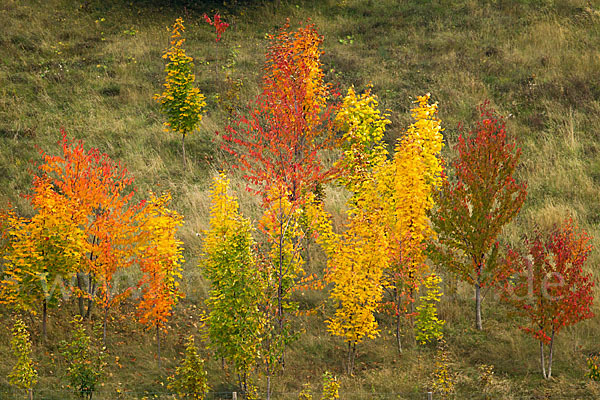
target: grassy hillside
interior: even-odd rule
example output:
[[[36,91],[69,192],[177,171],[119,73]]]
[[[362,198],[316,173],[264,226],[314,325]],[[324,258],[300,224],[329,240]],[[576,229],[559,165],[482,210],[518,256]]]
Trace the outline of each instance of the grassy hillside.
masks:
[[[351,84],[362,90],[370,83],[392,118],[385,140],[392,144],[409,124],[412,99],[428,91],[438,103],[446,140],[445,157],[452,159],[460,121],[468,126],[476,117],[475,106],[486,99],[507,119],[507,129],[523,148],[520,178],[528,182],[528,198],[520,215],[505,232],[505,241],[515,243],[536,224],[546,227],[570,214],[591,234],[594,247],[600,247],[600,40],[600,0],[366,0],[280,1],[231,1],[223,2],[86,0],[2,0],[0,8],[0,208],[12,203],[23,215],[31,212],[22,196],[31,185],[30,161],[40,161],[36,146],[51,154],[57,152],[60,129],[124,163],[134,176],[140,193],[170,191],[175,199],[172,206],[186,217],[180,236],[185,245],[185,299],[178,307],[164,344],[165,371],[159,375],[154,362],[154,336],[134,322],[132,303],[112,315],[109,336],[109,371],[98,398],[141,398],[147,393],[165,393],[164,380],[175,369],[187,335],[199,336],[200,314],[208,290],[197,266],[203,248],[197,233],[208,226],[208,188],[211,177],[228,163],[215,134],[228,123],[223,101],[239,111],[258,93],[267,38],[289,18],[295,28],[310,18],[324,37],[323,60],[327,78],[345,92]],[[457,295],[442,299],[441,316],[448,321],[444,330],[457,376],[457,399],[484,398],[479,365],[493,365],[495,373],[487,389],[492,398],[600,398],[600,385],[585,378],[585,356],[600,349],[600,316],[563,331],[557,339],[553,380],[545,382],[538,371],[538,343],[518,330],[510,312],[491,295],[484,302],[484,332],[474,331],[472,289],[460,286]],[[382,336],[360,346],[355,377],[344,376],[345,344],[329,335],[323,322],[332,305],[327,304],[320,314],[294,321],[302,336],[291,346],[285,371],[274,379],[275,399],[295,398],[305,382],[318,390],[322,371],[329,370],[340,376],[342,399],[422,398],[430,383],[434,350],[411,345],[411,330],[404,326],[406,350],[400,358],[395,351],[391,322],[382,316]],[[208,107],[199,131],[187,138],[188,169],[182,171],[179,137],[162,132],[163,118],[152,96],[160,91],[164,76],[162,54],[168,43],[168,28],[179,15],[186,21],[187,52],[195,59],[198,88],[207,96]],[[75,310],[74,301],[51,313],[48,343],[35,339],[35,356],[40,365],[39,398],[62,399],[67,397],[61,378],[65,368],[56,344],[68,334],[67,321]],[[9,398],[11,391],[6,376],[12,365],[9,349],[10,312],[0,309],[0,398]],[[235,377],[203,346],[212,388],[218,392],[235,390]],[[214,33],[200,16],[218,10],[231,25],[215,52]],[[234,177],[234,187],[241,199],[244,214],[257,218],[257,202],[245,191],[241,179]],[[340,220],[346,193],[331,186],[326,200]],[[324,294],[308,291],[300,301],[315,305],[323,301]],[[599,250],[593,250],[588,267],[598,276]],[[312,270],[322,271],[325,258],[315,249]],[[240,95],[226,97],[227,90]]]

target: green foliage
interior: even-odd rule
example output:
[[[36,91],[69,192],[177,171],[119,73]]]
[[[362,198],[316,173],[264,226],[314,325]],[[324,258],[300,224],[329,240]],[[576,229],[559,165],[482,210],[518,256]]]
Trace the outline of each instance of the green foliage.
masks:
[[[199,356],[198,351],[195,345],[193,336],[190,336],[186,344],[185,358],[180,366],[176,368],[175,374],[169,378],[168,388],[175,391],[181,399],[188,399],[203,400],[210,388],[207,383],[206,372],[204,366],[204,360]]]
[[[505,123],[486,102],[479,107],[480,118],[474,129],[465,135],[461,134],[455,147],[459,157],[452,163],[455,179],[444,179],[440,190],[434,193],[435,206],[431,220],[438,235],[438,244],[434,256],[449,270],[455,274],[462,280],[474,286],[476,293],[476,328],[482,330],[480,288],[495,286],[503,276],[504,270],[497,260],[499,243],[498,238],[504,228],[519,212],[526,198],[526,184],[516,182],[516,173],[521,153],[514,140],[508,138],[505,129]]]
[[[205,98],[194,85],[195,77],[192,71],[194,66],[192,57],[187,56],[183,45],[186,40],[181,37],[184,31],[183,20],[179,17],[173,26],[170,47],[162,57],[169,61],[164,69],[167,74],[163,94],[153,96],[159,103],[163,112],[167,118],[165,124],[167,130],[185,135],[194,131],[202,119],[201,111],[206,105]]]
[[[332,400],[339,399],[339,389],[340,385],[336,377],[332,375],[328,370],[323,375],[322,380],[323,378],[323,385],[322,400]]]
[[[99,382],[103,375],[106,366],[105,359],[105,348],[100,346],[87,334],[81,317],[77,316],[71,321],[73,336],[70,342],[62,341],[60,344],[61,352],[67,363],[66,376],[69,382],[70,387],[77,392],[80,398],[91,400]]]
[[[206,233],[204,244],[206,259],[201,263],[206,277],[211,283],[210,297],[206,300],[209,311],[207,318],[210,340],[218,355],[233,363],[236,370],[242,378],[242,386],[245,391],[247,377],[258,356],[262,314],[259,308],[263,293],[260,272],[257,267],[253,250],[254,244],[250,222],[239,214],[237,200],[228,194],[229,180],[222,174],[215,181],[212,191],[212,202],[210,228]]]
[[[11,347],[14,355],[17,361],[8,376],[9,382],[21,389],[30,390],[37,382],[38,375],[33,363],[31,356],[31,346],[30,335],[25,324],[21,319],[17,319],[13,326],[12,332]]]
[[[416,339],[419,344],[431,343],[435,340],[440,340],[443,335],[442,328],[446,321],[438,319],[437,310],[437,306],[443,293],[440,292],[440,288],[441,278],[433,273],[426,278],[424,283],[426,291],[426,295],[420,298],[420,303],[417,307],[417,314],[415,322]]]
[[[587,358],[588,373],[587,375],[591,380],[596,381],[600,381],[600,353],[595,354],[591,355]]]

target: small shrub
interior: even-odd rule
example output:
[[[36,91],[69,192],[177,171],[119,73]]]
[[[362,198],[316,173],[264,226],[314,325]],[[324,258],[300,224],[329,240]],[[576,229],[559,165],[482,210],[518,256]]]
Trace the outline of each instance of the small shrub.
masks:
[[[304,384],[302,390],[299,394],[298,400],[311,400],[313,399],[312,392],[310,386],[310,384]]]
[[[596,353],[589,356],[587,360],[588,369],[589,369],[587,376],[592,380],[595,381],[600,381],[600,353]]]
[[[73,337],[70,342],[62,341],[60,344],[61,352],[67,363],[66,375],[70,385],[78,394],[80,398],[84,399],[91,400],[94,392],[102,376],[106,365],[105,360],[105,348],[97,344],[87,333],[83,324],[81,316],[77,316],[71,322],[73,329]]]
[[[455,392],[455,375],[450,368],[450,355],[445,340],[441,339],[438,344],[437,353],[435,359],[435,369],[432,374],[432,387],[433,391],[441,396],[441,398],[446,398]]]
[[[330,372],[326,371],[323,375],[323,387],[322,400],[332,400],[339,399],[339,389],[340,385],[335,376],[332,376]]]
[[[175,391],[180,398],[184,399],[204,400],[206,395],[210,388],[207,383],[207,374],[204,367],[204,360],[199,356],[198,351],[195,345],[193,336],[190,336],[186,344],[185,358],[180,366],[176,370],[174,375],[169,378],[168,388]]]
[[[442,328],[446,321],[438,319],[437,310],[437,306],[443,293],[440,292],[440,288],[441,278],[434,274],[432,274],[425,279],[426,295],[421,298],[421,302],[417,308],[417,314],[415,323],[416,339],[419,344],[424,344],[431,343],[436,340],[440,340],[443,335]]]
[[[13,326],[12,332],[11,347],[17,362],[11,371],[8,376],[9,382],[21,389],[27,390],[30,399],[33,399],[33,393],[32,388],[37,382],[37,371],[35,370],[31,356],[31,346],[30,335],[25,324],[21,319],[17,319]]]

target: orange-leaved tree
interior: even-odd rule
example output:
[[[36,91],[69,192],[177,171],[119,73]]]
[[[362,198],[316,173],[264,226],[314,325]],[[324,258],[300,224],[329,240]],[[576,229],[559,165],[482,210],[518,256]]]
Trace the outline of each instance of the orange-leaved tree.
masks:
[[[119,300],[112,289],[112,279],[116,271],[131,265],[133,248],[131,220],[137,208],[129,203],[134,192],[129,188],[133,180],[123,167],[111,161],[109,157],[95,149],[84,150],[82,142],[70,142],[64,133],[61,142],[62,155],[56,156],[41,152],[43,161],[38,167],[40,175],[34,177],[34,192],[29,198],[36,214],[30,219],[20,219],[13,214],[7,221],[14,227],[8,230],[10,237],[8,259],[15,261],[9,262],[7,278],[1,287],[13,293],[15,287],[20,297],[27,296],[29,288],[41,286],[36,291],[43,294],[42,302],[45,328],[46,306],[58,284],[69,284],[74,273],[77,281],[76,291],[79,301],[80,315],[89,316],[94,299],[106,311]],[[88,303],[86,311],[84,303],[87,297]]]
[[[552,371],[554,337],[563,328],[593,317],[592,307],[594,296],[594,278],[583,270],[586,261],[591,250],[590,239],[586,232],[575,225],[571,219],[559,226],[555,226],[549,234],[543,235],[537,231],[533,239],[525,239],[528,254],[525,256],[510,248],[506,258],[506,271],[513,272],[513,279],[506,280],[504,284],[503,298],[516,307],[518,312],[526,318],[528,324],[520,327],[540,342],[540,362],[543,378],[550,379]],[[544,345],[549,345],[549,355],[546,367]]]
[[[181,275],[181,265],[183,261],[182,250],[182,242],[176,239],[175,235],[179,226],[183,225],[183,217],[173,210],[166,208],[171,197],[168,193],[158,197],[153,195],[136,216],[136,255],[137,261],[143,274],[138,284],[143,294],[137,307],[140,322],[155,329],[157,342],[158,369],[161,368],[160,330],[165,328],[166,323],[179,298],[183,296],[178,288]]]
[[[497,265],[498,237],[503,227],[517,215],[526,197],[526,185],[519,183],[514,177],[521,152],[514,142],[507,138],[503,120],[496,117],[493,111],[485,103],[480,107],[481,117],[474,130],[465,135],[461,134],[457,145],[458,157],[453,166],[455,177],[444,180],[440,190],[436,192],[434,198],[436,206],[432,214],[432,221],[439,240],[435,253],[438,260],[461,279],[475,287],[475,325],[477,329],[482,330],[481,307],[481,288],[494,286],[503,275],[504,271]]]
[[[186,165],[185,148],[185,137],[197,128],[202,119],[201,111],[206,106],[205,97],[195,86],[195,76],[193,72],[193,58],[187,55],[183,47],[185,40],[182,36],[185,30],[182,18],[178,18],[174,24],[172,30],[170,46],[162,56],[169,61],[165,68],[166,75],[163,94],[155,94],[154,98],[160,104],[162,112],[166,115],[167,119],[165,123],[166,130],[181,134],[182,138],[182,157],[184,169]]]
[[[324,83],[320,59],[322,38],[312,24],[291,33],[286,23],[277,36],[272,36],[264,75],[262,92],[250,107],[248,115],[241,117],[226,128],[224,149],[236,157],[237,161],[234,166],[243,170],[252,189],[266,199],[273,187],[288,192],[291,200],[296,201],[333,173],[324,167],[320,159],[320,150],[331,148],[331,117],[337,106],[327,101],[332,95],[329,85]]]
[[[80,315],[86,317],[90,315],[92,305],[95,301],[104,311],[105,326],[109,309],[118,303],[127,292],[117,293],[112,281],[117,271],[130,267],[134,263],[135,247],[135,229],[134,218],[142,205],[133,203],[133,179],[123,166],[112,161],[108,155],[100,153],[97,149],[84,150],[83,142],[70,142],[64,133],[61,143],[62,155],[55,156],[42,152],[43,163],[39,165],[39,169],[49,182],[53,191],[59,195],[62,201],[72,206],[72,212],[83,216],[78,227],[86,239],[85,254],[76,275]],[[84,304],[87,297],[87,310]]]

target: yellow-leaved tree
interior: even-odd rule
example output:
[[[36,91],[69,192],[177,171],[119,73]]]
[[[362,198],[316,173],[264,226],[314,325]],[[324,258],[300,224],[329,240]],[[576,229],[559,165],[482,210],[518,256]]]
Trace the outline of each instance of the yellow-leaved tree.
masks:
[[[343,155],[337,165],[342,172],[339,180],[353,195],[349,203],[351,218],[348,226],[352,227],[352,219],[362,215],[362,219],[368,221],[379,221],[380,226],[364,227],[360,229],[383,229],[383,233],[379,236],[381,244],[378,249],[385,248],[387,252],[380,263],[385,266],[383,284],[391,299],[388,303],[396,318],[396,333],[398,349],[401,350],[400,333],[400,321],[411,306],[426,269],[424,249],[427,242],[433,235],[427,215],[433,204],[433,192],[441,182],[441,162],[439,157],[442,146],[441,122],[437,117],[437,104],[429,104],[430,95],[419,96],[411,113],[415,121],[397,143],[393,159],[388,161],[388,152],[383,140],[386,125],[390,123],[386,115],[377,109],[377,99],[368,90],[359,97],[351,87],[336,118],[336,124],[343,133],[342,143]]]
[[[327,321],[329,333],[342,337],[348,345],[348,357],[347,372],[352,375],[357,345],[367,338],[375,338],[379,332],[378,325],[374,315],[383,296],[382,278],[384,269],[388,267],[388,251],[386,234],[381,215],[370,208],[370,200],[367,196],[357,200],[357,205],[348,211],[348,221],[345,232],[341,234],[334,233],[331,226],[331,218],[323,210],[321,205],[310,206],[309,214],[316,221],[317,241],[326,251],[328,258],[325,280],[333,286],[330,296],[337,304],[335,315]]]
[[[186,164],[185,151],[185,137],[196,129],[202,118],[201,110],[206,106],[205,97],[194,84],[195,76],[192,70],[194,66],[192,57],[187,55],[183,46],[185,40],[182,35],[185,30],[182,18],[178,18],[173,25],[169,49],[164,53],[163,58],[168,60],[165,70],[166,74],[163,93],[154,95],[167,119],[165,126],[167,131],[171,131],[182,135],[182,153],[184,169]]]
[[[401,317],[406,314],[413,315],[412,308],[419,287],[428,268],[425,262],[427,257],[424,252],[427,243],[434,235],[429,222],[428,213],[433,205],[433,192],[441,183],[442,166],[440,157],[443,141],[441,122],[437,115],[437,103],[429,104],[430,94],[417,97],[416,105],[411,112],[414,121],[407,130],[403,137],[397,141],[393,161],[380,164],[375,170],[377,190],[383,199],[382,206],[391,250],[389,267],[386,271],[386,287],[390,293],[392,310],[396,318],[396,335],[398,351],[401,351],[400,329]]]

